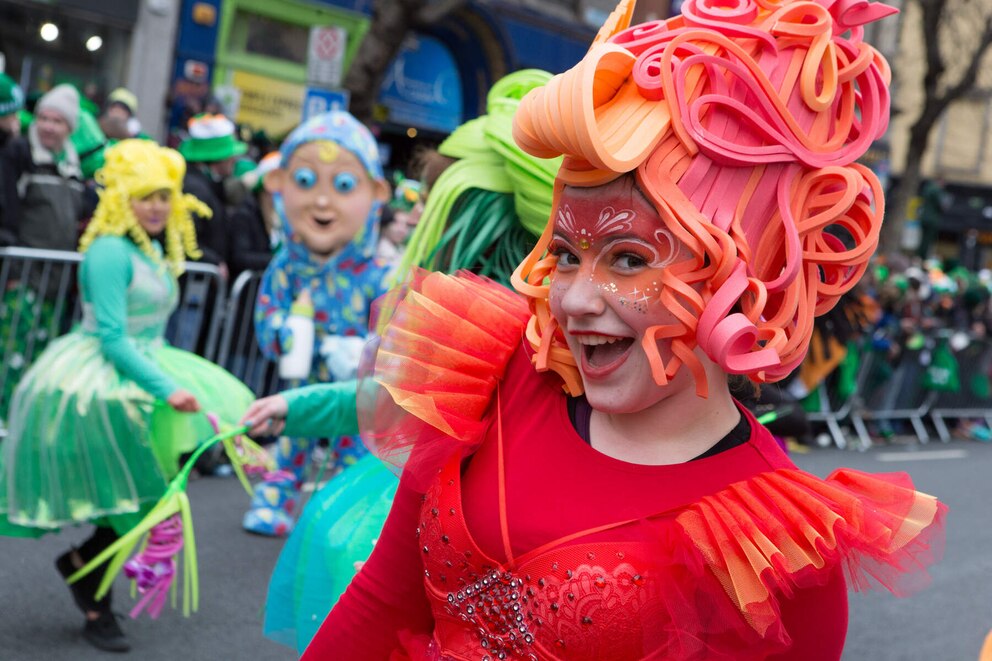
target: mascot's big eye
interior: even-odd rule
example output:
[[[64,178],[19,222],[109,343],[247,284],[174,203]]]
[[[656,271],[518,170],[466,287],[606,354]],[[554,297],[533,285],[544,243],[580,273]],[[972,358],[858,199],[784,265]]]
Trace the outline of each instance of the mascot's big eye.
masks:
[[[334,181],[335,190],[340,193],[348,193],[355,189],[358,183],[358,181],[355,175],[349,172],[342,172],[335,176]]]
[[[293,179],[297,186],[303,189],[310,189],[316,184],[317,176],[313,170],[309,168],[304,167],[294,170],[293,175]]]

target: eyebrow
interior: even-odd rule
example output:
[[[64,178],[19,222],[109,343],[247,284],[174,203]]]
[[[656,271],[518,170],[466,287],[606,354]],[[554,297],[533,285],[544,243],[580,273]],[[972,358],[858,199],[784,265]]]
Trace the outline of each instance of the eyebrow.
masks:
[[[650,243],[650,241],[639,235],[624,233],[623,234],[609,235],[605,238],[610,242],[623,241]],[[572,241],[563,233],[556,231],[553,232],[552,239],[559,238],[569,243]],[[589,237],[592,238],[599,239],[604,237],[600,236],[595,237]]]

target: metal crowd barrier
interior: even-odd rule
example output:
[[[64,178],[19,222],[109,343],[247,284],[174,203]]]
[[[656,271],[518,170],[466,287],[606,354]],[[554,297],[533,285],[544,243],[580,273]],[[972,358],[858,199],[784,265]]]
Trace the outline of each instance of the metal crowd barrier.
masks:
[[[11,247],[0,249],[0,347],[3,356],[0,362],[0,418],[5,418],[14,383],[50,340],[65,332],[72,323],[79,319],[81,310],[76,293],[76,271],[82,257],[76,253]]]
[[[256,341],[253,321],[255,303],[262,273],[253,271],[244,271],[236,278],[232,286],[229,298],[216,362],[240,379],[259,397],[275,393],[284,387],[278,376],[277,364],[263,356]]]
[[[945,420],[977,419],[983,421],[992,429],[992,341],[975,338],[964,348],[954,353],[958,365],[960,388],[955,392],[929,390],[924,383],[924,376],[937,343],[937,336],[947,330],[934,330],[929,333],[923,348],[913,350],[903,346],[898,360],[890,366],[883,357],[866,345],[858,372],[855,394],[845,401],[838,401],[829,381],[817,390],[820,410],[807,415],[811,421],[824,422],[838,447],[845,447],[847,440],[841,425],[846,419],[851,423],[857,436],[859,449],[866,449],[873,444],[867,423],[871,421],[882,424],[904,421],[911,425],[918,442],[924,444],[929,442],[931,435],[926,422],[928,418],[940,441],[948,442],[952,437]]]
[[[851,420],[862,446],[869,447],[872,441],[866,424],[868,420],[889,422],[905,420],[909,421],[919,442],[926,444],[930,438],[924,420],[937,398],[938,393],[924,388],[923,377],[926,366],[921,361],[921,352],[903,347],[901,355],[890,376],[883,382],[875,387],[869,387],[872,382],[870,373],[865,388],[851,414]],[[875,365],[880,365],[883,361],[877,360]]]
[[[0,349],[3,353],[0,362],[0,418],[5,418],[10,396],[18,378],[47,345],[48,341],[66,332],[82,318],[82,308],[76,281],[77,268],[83,257],[80,253],[16,247],[0,248],[0,294],[3,298],[0,308]],[[177,309],[170,320],[166,333],[167,340],[174,346],[197,353],[212,360],[216,354],[226,306],[226,281],[216,265],[186,262],[186,272],[180,279],[181,292]],[[6,434],[0,425],[0,437]]]
[[[992,389],[989,382],[992,365],[992,343],[987,339],[972,339],[968,345],[955,353],[959,370],[960,389],[956,392],[940,392],[929,414],[935,430],[941,441],[947,442],[952,438],[945,420],[980,419],[992,429]]]
[[[872,351],[862,352],[856,377],[856,384],[854,392],[843,398],[839,397],[834,386],[838,372],[836,371],[816,388],[818,411],[807,411],[808,421],[825,423],[832,440],[839,449],[845,449],[848,445],[847,437],[841,425],[848,420],[859,401],[859,394],[862,390],[866,380],[875,364],[875,356]],[[866,438],[859,434],[859,449],[863,451],[868,449],[871,444],[870,437]]]

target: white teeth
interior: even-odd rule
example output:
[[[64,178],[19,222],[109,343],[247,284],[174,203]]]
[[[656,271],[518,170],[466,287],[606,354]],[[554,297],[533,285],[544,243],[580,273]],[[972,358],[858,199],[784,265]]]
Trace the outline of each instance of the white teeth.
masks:
[[[581,335],[576,338],[581,345],[593,346],[605,344],[611,344],[622,338],[615,337],[597,336]]]

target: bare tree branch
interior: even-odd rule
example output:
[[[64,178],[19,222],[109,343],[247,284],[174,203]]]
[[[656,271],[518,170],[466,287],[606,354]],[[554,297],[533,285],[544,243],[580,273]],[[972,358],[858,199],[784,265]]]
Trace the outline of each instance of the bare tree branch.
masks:
[[[419,12],[416,18],[417,25],[431,25],[443,19],[449,14],[464,5],[467,0],[435,0],[432,2],[428,2]]]
[[[992,9],[987,4],[964,0],[951,7],[947,0],[917,0],[922,13],[920,41],[923,45],[923,54],[925,69],[922,85],[924,100],[918,116],[909,129],[909,139],[905,167],[899,182],[888,197],[887,221],[883,227],[882,250],[896,249],[910,198],[916,194],[921,178],[921,169],[929,138],[941,117],[951,104],[965,97],[975,89],[986,57],[992,44]],[[945,53],[953,55],[956,61],[969,63],[960,73],[949,74]],[[982,30],[976,39],[964,39],[965,30],[980,25]],[[973,12],[979,13],[977,21]],[[964,7],[972,11],[960,11]]]
[[[344,81],[344,86],[350,93],[350,111],[359,120],[369,124],[372,120],[377,96],[388,67],[399,53],[406,35],[416,27],[436,23],[464,4],[466,0],[374,0],[372,4],[372,19],[368,30],[351,65]]]

